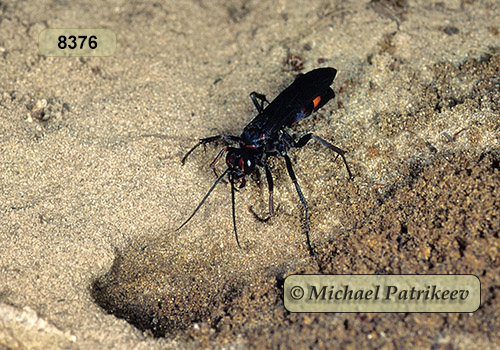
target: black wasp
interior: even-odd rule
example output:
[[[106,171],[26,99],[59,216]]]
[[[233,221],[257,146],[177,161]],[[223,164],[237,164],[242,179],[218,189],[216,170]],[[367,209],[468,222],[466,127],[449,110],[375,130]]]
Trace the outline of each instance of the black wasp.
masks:
[[[270,104],[264,95],[252,92],[250,96],[259,114],[244,128],[241,136],[219,135],[201,139],[193,148],[189,150],[182,160],[183,166],[188,156],[198,147],[211,142],[222,141],[228,144],[238,144],[239,147],[225,146],[210,165],[215,170],[215,166],[226,151],[226,163],[228,167],[217,179],[191,215],[177,230],[179,230],[188,223],[200,208],[220,181],[227,175],[231,186],[233,223],[237,244],[241,248],[238,238],[237,232],[235,210],[235,185],[239,183],[239,189],[245,186],[247,176],[255,172],[257,166],[265,168],[269,194],[269,214],[273,216],[273,180],[271,170],[267,160],[272,156],[281,155],[285,160],[288,173],[295,186],[304,210],[307,243],[310,253],[313,254],[309,234],[308,206],[294,173],[291,161],[287,153],[290,148],[300,148],[304,146],[313,138],[342,157],[350,178],[352,178],[351,172],[344,156],[346,152],[323,139],[311,133],[306,134],[296,141],[285,129],[319,109],[336,95],[330,87],[336,75],[336,68],[320,68],[298,76],[296,80],[273,100]],[[268,104],[265,108],[264,103]]]

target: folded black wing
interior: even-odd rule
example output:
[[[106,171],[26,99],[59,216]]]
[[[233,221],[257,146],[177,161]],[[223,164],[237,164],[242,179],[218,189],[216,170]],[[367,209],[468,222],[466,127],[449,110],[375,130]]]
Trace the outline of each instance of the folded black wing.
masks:
[[[336,75],[336,69],[332,68],[319,68],[297,77],[295,81],[276,97],[246,128],[253,128],[257,127],[265,135],[270,136],[286,126],[290,126],[294,123],[308,116],[314,111],[320,108],[336,95],[330,87]]]

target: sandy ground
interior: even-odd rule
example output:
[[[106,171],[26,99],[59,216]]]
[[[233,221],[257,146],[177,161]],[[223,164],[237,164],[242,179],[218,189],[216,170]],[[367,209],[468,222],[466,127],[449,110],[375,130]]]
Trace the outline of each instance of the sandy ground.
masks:
[[[312,348],[422,348],[447,349],[500,347],[500,193],[500,66],[500,6],[498,1],[201,1],[131,2],[114,0],[98,7],[92,2],[42,1],[0,1],[0,349],[19,349]],[[291,153],[297,175],[311,210],[311,236],[317,255],[312,259],[306,250],[301,206],[282,159],[274,159],[276,216],[266,223],[259,222],[248,208],[265,215],[268,190],[252,181],[236,195],[237,219],[242,250],[238,249],[232,232],[230,187],[221,183],[192,221],[180,232],[174,230],[189,215],[216,178],[208,165],[222,146],[215,145],[196,151],[183,167],[179,160],[198,138],[221,133],[238,134],[256,113],[248,94],[255,89],[272,99],[293,80],[302,63],[304,72],[322,66],[334,66],[339,72],[333,84],[338,97],[295,128],[294,133],[315,132],[345,150],[355,178],[349,182],[343,164],[317,143]],[[479,276],[482,284],[482,306],[473,314],[290,314],[283,307],[283,279],[291,273],[465,273]],[[89,58],[48,58],[38,55],[37,35],[46,28],[110,28],[117,34],[118,44],[114,56]]]

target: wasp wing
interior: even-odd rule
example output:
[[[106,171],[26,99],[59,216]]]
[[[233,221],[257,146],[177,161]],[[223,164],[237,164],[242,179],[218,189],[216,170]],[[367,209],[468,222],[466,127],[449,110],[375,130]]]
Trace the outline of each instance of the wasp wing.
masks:
[[[319,68],[297,77],[295,81],[276,97],[246,128],[251,129],[258,128],[262,134],[269,136],[277,132],[286,126],[290,126],[296,122],[308,116],[314,111],[320,108],[336,95],[330,87],[336,75],[336,69],[332,68]]]

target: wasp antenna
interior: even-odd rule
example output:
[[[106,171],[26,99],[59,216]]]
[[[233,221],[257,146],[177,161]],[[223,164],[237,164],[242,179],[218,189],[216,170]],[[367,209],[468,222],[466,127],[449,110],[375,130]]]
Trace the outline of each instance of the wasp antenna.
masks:
[[[233,176],[230,176],[231,190],[232,204],[232,208],[233,224],[235,235],[238,247],[241,249],[241,245],[240,245],[237,233],[236,219],[235,212],[235,191],[234,180]]]
[[[229,172],[230,168],[228,168],[214,183],[207,193],[193,212],[185,222],[176,229],[176,231],[178,231],[188,223],[194,216],[204,203],[214,189],[217,185],[228,172]]]

